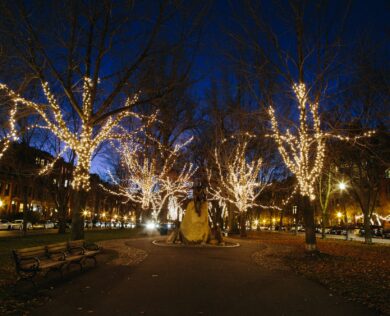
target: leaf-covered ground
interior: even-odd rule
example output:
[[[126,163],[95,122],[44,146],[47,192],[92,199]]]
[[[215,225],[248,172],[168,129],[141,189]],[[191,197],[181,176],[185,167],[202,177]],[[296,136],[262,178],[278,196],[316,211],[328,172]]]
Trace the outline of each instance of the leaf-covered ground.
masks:
[[[310,256],[305,254],[303,240],[303,236],[296,236],[285,233],[256,232],[249,235],[249,238],[255,238],[269,248],[268,253],[272,254],[273,257],[277,256],[287,266],[292,270],[308,278],[319,282],[327,287],[332,291],[341,295],[352,301],[357,301],[376,309],[384,314],[390,314],[390,246],[374,244],[375,245],[367,245],[356,242],[337,240],[318,240],[318,247],[320,251],[319,255]],[[255,261],[259,254],[254,254]]]
[[[56,282],[64,282],[59,279],[59,275],[49,275],[50,277],[44,279],[44,273],[40,273],[35,279],[38,284],[37,288],[33,287],[31,283],[21,281],[16,284],[17,277],[13,261],[11,255],[11,250],[21,248],[42,245],[64,241],[69,239],[69,234],[64,235],[48,234],[46,235],[35,235],[24,237],[18,237],[4,238],[0,239],[0,315],[26,315],[33,309],[44,304],[49,298],[48,293],[56,286]],[[99,242],[105,251],[98,259],[100,263],[105,262],[109,262],[113,264],[137,264],[144,260],[147,254],[140,250],[131,248],[124,244],[124,240],[117,240],[125,238],[125,240],[139,236],[146,236],[141,230],[98,230],[86,232],[86,239],[91,242]],[[79,275],[78,267],[75,267],[77,271],[71,271],[67,277],[71,279],[73,274]]]

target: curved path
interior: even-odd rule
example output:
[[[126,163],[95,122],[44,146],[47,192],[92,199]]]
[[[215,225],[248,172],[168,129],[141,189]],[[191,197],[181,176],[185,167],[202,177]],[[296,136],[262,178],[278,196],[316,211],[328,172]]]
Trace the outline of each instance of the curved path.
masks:
[[[261,268],[252,262],[251,254],[264,248],[257,242],[240,240],[241,246],[237,248],[191,248],[159,247],[152,244],[151,238],[129,240],[126,244],[132,247],[146,250],[149,256],[137,266],[126,266],[103,264],[59,285],[51,291],[52,300],[31,314],[36,315],[167,315],[304,315],[378,315],[360,304],[348,302],[339,297],[333,296],[322,286],[286,271],[272,271]]]

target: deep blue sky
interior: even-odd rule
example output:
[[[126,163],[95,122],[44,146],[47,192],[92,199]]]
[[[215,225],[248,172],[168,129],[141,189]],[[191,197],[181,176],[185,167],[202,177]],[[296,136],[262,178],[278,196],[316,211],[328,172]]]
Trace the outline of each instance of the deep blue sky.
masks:
[[[192,73],[192,77],[199,80],[193,85],[192,90],[194,97],[204,104],[207,91],[210,89],[212,81],[220,82],[223,77],[224,72],[230,68],[232,64],[231,59],[226,55],[232,51],[232,43],[231,39],[227,33],[230,31],[240,34],[241,28],[238,18],[244,14],[243,1],[237,0],[214,0],[204,24],[202,36],[193,67]],[[390,42],[390,1],[377,1],[360,0],[353,1],[348,21],[346,35],[347,40],[355,41],[365,34],[372,39],[381,41],[387,37],[387,42]],[[273,27],[279,34],[283,34],[281,45],[292,48],[295,43],[288,33],[279,22],[276,18]],[[331,7],[334,11],[330,10],[328,18],[330,22],[335,17],[339,15],[340,10],[347,2],[333,0],[329,2]],[[263,1],[265,12],[270,21],[273,21],[273,15],[278,15],[271,1]],[[93,162],[92,171],[102,174],[105,170],[104,163],[99,157]]]

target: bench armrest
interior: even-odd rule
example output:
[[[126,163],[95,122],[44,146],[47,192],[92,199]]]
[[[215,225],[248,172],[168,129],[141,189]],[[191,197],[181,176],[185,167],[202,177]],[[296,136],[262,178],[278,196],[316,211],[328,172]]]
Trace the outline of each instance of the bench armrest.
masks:
[[[17,266],[23,263],[23,261],[30,261],[32,263],[30,268],[33,269],[38,269],[40,265],[40,259],[37,257],[20,257],[22,258],[18,258]]]
[[[94,243],[86,243],[84,246],[85,249],[88,250],[92,250],[97,251],[102,249],[96,244]]]

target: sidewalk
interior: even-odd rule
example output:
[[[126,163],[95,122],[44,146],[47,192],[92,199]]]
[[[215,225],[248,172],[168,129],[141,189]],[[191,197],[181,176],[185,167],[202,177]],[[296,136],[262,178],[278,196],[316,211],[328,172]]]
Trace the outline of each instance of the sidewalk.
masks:
[[[137,265],[118,264],[120,265],[104,264],[65,284],[61,284],[51,292],[51,301],[41,308],[34,311],[32,315],[126,315],[278,315],[378,315],[360,304],[348,302],[332,294],[321,285],[298,276],[291,272],[264,269],[255,264],[250,257],[253,253],[262,249],[257,241],[239,241],[242,246],[235,248],[175,248],[154,246],[151,238],[147,239],[129,240],[125,245],[147,253],[146,259]]]

